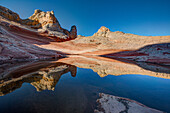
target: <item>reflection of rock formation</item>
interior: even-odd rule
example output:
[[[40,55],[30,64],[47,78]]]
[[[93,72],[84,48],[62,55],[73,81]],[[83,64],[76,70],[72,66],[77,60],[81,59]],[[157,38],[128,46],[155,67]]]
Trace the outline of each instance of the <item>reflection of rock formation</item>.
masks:
[[[62,75],[68,72],[70,72],[73,77],[77,76],[76,75],[76,69],[78,69],[74,66],[62,63],[56,62],[58,63],[52,62],[45,62],[41,63],[33,63],[28,65],[22,66],[14,70],[13,70],[0,80],[0,95],[4,95],[9,93],[21,87],[23,83],[28,82],[26,83],[30,83],[38,90],[36,91],[47,90],[54,90],[55,86],[59,80]]]
[[[46,89],[49,90],[54,90],[55,86],[62,75],[70,71],[72,76],[75,77],[76,75],[76,67],[74,66],[63,65],[65,64],[55,67],[51,67],[39,72],[38,74],[43,77],[42,78],[42,79],[34,81],[36,82],[31,82],[31,83],[35,88],[36,86],[37,91],[46,90]]]
[[[98,109],[95,110],[95,113],[164,113],[164,112],[154,109],[148,107],[140,103],[133,100],[132,100],[125,98],[114,96],[102,93],[99,94],[100,97],[101,98],[97,100],[98,105],[99,103]]]
[[[59,59],[59,63],[60,62],[71,64],[81,68],[86,68],[91,69],[95,72],[96,72],[102,77],[109,75],[117,75],[134,74],[146,75],[163,78],[170,79],[170,68],[166,66],[164,66],[153,64],[148,63],[132,62],[125,62],[113,59],[101,57],[93,56],[80,56],[80,55],[75,56],[77,55],[73,56],[69,56],[69,58],[67,58]],[[143,68],[144,67],[146,68]]]
[[[54,90],[54,88],[56,84],[60,78],[64,73],[71,72],[71,76],[76,76],[76,68],[75,66],[82,68],[92,69],[95,73],[96,72],[102,77],[109,75],[116,75],[135,74],[146,75],[163,78],[170,79],[170,68],[166,66],[147,63],[141,62],[135,62],[123,61],[119,59],[117,60],[112,59],[108,58],[93,56],[85,56],[75,55],[73,56],[69,56],[68,58],[58,59],[60,60],[53,62],[45,61],[37,62],[33,62],[27,63],[23,62],[16,64],[4,64],[0,65],[0,95],[3,95],[11,92],[18,88],[20,88],[24,82],[30,83],[39,91],[47,89],[50,90]]]

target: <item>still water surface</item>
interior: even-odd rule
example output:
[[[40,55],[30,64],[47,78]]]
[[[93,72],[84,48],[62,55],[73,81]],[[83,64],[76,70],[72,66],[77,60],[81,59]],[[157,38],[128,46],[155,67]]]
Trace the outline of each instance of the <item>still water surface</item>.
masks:
[[[58,79],[56,80],[50,79],[52,82],[55,81],[54,86],[49,86],[54,84],[52,83],[45,83],[47,88],[42,88],[45,86],[41,86],[39,79],[27,77],[14,84],[12,83],[8,86],[7,86],[5,90],[1,87],[1,91],[3,90],[3,96],[0,96],[0,113],[71,113],[79,113],[86,112],[88,113],[93,112],[97,105],[96,101],[99,97],[99,93],[104,93],[127,98],[137,101],[149,107],[153,108],[167,112],[170,112],[170,80],[168,79],[154,77],[146,75],[139,75],[133,74],[116,76],[110,75],[104,77],[100,77],[97,73],[90,69],[87,69],[75,67],[76,75],[71,71],[66,71],[62,74],[60,69],[60,75],[53,71],[54,73],[50,75]],[[14,86],[17,84],[21,84],[23,86]],[[7,88],[11,88],[9,92],[9,90],[6,91]],[[32,75],[37,76],[36,73]]]

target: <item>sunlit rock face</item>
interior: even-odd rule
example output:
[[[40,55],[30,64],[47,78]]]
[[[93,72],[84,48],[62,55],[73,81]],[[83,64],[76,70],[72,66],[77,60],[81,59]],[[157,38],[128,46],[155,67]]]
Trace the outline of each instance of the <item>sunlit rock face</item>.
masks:
[[[92,36],[87,37],[81,36],[77,38],[77,30],[76,26],[72,26],[70,31],[62,28],[57,19],[54,15],[53,11],[44,12],[40,10],[35,10],[34,14],[27,19],[22,19],[14,12],[4,7],[0,6],[0,52],[1,56],[0,57],[0,61],[18,59],[36,59],[47,58],[51,57],[52,58],[60,56],[62,54],[72,54],[95,55],[105,55],[112,56],[117,55],[116,57],[124,58],[130,60],[140,61],[163,64],[168,65],[170,64],[169,44],[170,40],[170,36],[141,36],[133,34],[125,33],[118,31],[111,32],[108,28],[103,26]],[[122,53],[120,55],[116,54],[120,52]],[[128,51],[130,52],[123,52]]]
[[[8,69],[8,74],[3,76],[4,75],[1,75],[0,84],[0,96],[2,96],[14,91],[15,90],[21,87],[23,83],[29,83],[33,85],[36,89],[37,91],[48,90],[54,90],[55,87],[61,76],[66,73],[70,72],[72,77],[74,77],[76,76],[77,68],[74,66],[62,63],[56,62],[58,63],[52,62],[54,63],[49,62],[45,62],[43,63],[28,63],[28,65],[25,64],[25,65],[18,66],[18,68],[12,67],[10,68],[10,72]],[[5,73],[7,73],[6,71]]]
[[[35,28],[39,29],[40,32],[49,32],[47,33],[51,36],[55,36],[60,37],[63,39],[73,39],[77,37],[77,31],[76,26],[72,26],[70,31],[67,30],[62,28],[59,23],[55,16],[54,17],[54,13],[55,12],[51,11],[44,12],[40,10],[35,10],[34,14],[27,19],[22,21],[24,22],[22,23],[29,25],[30,22],[31,24],[33,20],[34,21],[39,22],[37,23],[41,25],[40,26],[38,25],[33,26],[33,28]],[[38,26],[40,27],[37,27]]]
[[[20,61],[29,60],[42,59],[53,58],[57,58],[61,57],[61,53],[60,53],[56,51],[49,50],[38,47],[35,45],[32,44],[40,42],[42,43],[43,40],[35,41],[39,39],[35,39],[37,38],[35,37],[31,37],[32,36],[30,34],[26,34],[23,36],[22,36],[15,34],[11,33],[8,29],[0,26],[0,60],[1,64],[3,62],[16,61],[14,60]],[[48,40],[46,39],[45,38],[44,41],[46,40],[46,43]],[[29,35],[30,37],[32,39],[29,39]],[[1,21],[0,23],[1,25]],[[36,37],[38,38],[38,36]],[[43,38],[42,36],[41,38]]]
[[[37,9],[37,10],[34,11],[34,14],[27,19],[21,19],[18,14],[10,10],[9,9],[2,6],[0,6],[0,17],[7,20],[15,22],[20,24],[20,28],[23,25],[25,25],[31,28],[36,29],[41,33],[45,33],[45,35],[53,37],[58,37],[64,40],[66,40],[73,39],[77,37],[77,31],[76,26],[72,26],[70,31],[67,30],[62,28],[59,23],[55,16],[53,11],[49,11],[45,12]]]
[[[67,30],[62,28],[59,23],[55,16],[53,11],[50,11],[44,12],[40,10],[35,10],[34,14],[30,17],[27,19],[21,19],[18,14],[14,12],[7,8],[0,6],[0,62],[8,62],[17,60],[18,61],[41,59],[57,58],[61,57],[64,53],[58,51],[62,51],[60,50],[50,50],[50,48],[49,47],[45,48],[39,47],[39,45],[48,45],[56,48],[55,46],[51,45],[51,42],[56,42],[54,43],[75,39],[77,36],[77,31],[76,26],[72,26],[70,31]]]
[[[58,44],[52,43],[53,46],[54,44],[56,48],[53,47],[48,45],[40,45],[40,47],[45,48],[49,48],[53,50],[61,50],[64,52],[72,54],[76,54],[95,55],[102,55],[124,51],[137,50],[144,47],[144,46],[151,45],[155,44],[166,43],[170,42],[170,36],[141,36],[133,34],[125,33],[124,33],[120,31],[115,31],[113,32],[109,30],[109,29],[105,27],[101,27],[93,36],[84,37],[86,36],[80,36],[80,35],[74,40],[69,41]]]
[[[62,29],[57,19],[55,18],[54,13],[55,12],[51,11],[44,12],[40,10],[35,10],[33,15],[28,18],[30,20],[38,21],[41,25],[43,29],[56,30],[61,31]]]
[[[97,101],[98,105],[98,109],[97,109],[93,112],[98,113],[163,113],[165,112],[161,111],[154,109],[148,107],[140,103],[133,100],[132,100],[125,98],[115,96],[102,93],[99,94],[100,98]]]
[[[65,46],[62,49],[62,51],[73,54],[93,55],[101,55],[105,56],[109,55],[114,57],[114,55],[118,58],[123,58],[131,60],[142,61],[163,64],[170,64],[170,55],[169,48],[170,36],[142,36],[131,34],[125,33],[118,31],[113,32],[111,31],[107,28],[103,26],[92,36],[87,37],[81,36],[80,36],[76,39],[71,41],[65,42],[60,45],[57,45],[58,48]],[[123,55],[113,54],[119,52],[123,53],[121,54]],[[44,48],[48,46],[44,45],[40,47],[44,47]],[[127,55],[124,54],[127,53]],[[130,52],[125,52],[128,51]],[[128,57],[129,54],[129,59]]]
[[[0,6],[0,15],[3,16],[3,17],[8,19],[9,20],[17,22],[20,22],[21,20],[18,14],[14,12],[7,8]]]
[[[105,27],[106,26],[102,26],[93,36],[101,36],[106,37],[108,32],[110,32],[110,29]]]

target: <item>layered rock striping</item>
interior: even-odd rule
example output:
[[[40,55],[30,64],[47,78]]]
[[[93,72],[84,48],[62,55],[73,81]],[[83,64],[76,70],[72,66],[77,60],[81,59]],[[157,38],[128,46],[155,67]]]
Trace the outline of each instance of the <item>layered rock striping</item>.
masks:
[[[65,53],[70,54],[96,55],[103,55],[107,57],[114,57],[124,58],[130,60],[163,64],[168,65],[170,64],[170,52],[169,50],[170,36],[141,36],[122,32],[118,31],[112,32],[107,28],[103,26],[92,36],[86,37],[79,35],[77,39],[77,31],[76,26],[72,26],[70,31],[63,29],[54,15],[53,11],[44,12],[40,10],[36,10],[32,16],[27,19],[21,19],[18,14],[4,7],[0,6],[0,29],[1,33],[0,34],[1,40],[0,46],[1,60],[19,59],[26,58],[34,58],[32,59],[38,58],[37,53],[42,57],[46,55],[55,56],[60,53],[63,54]],[[8,53],[12,51],[11,55]]]
[[[77,37],[77,31],[76,26],[72,26],[70,31],[67,30],[62,28],[59,23],[55,16],[53,11],[49,12],[50,11],[44,12],[40,10],[35,10],[34,14],[30,17],[27,19],[21,19],[18,14],[14,12],[9,9],[2,6],[0,6],[0,63],[5,62],[16,61],[20,61],[40,59],[58,58],[64,55],[64,54],[65,53],[54,50],[50,50],[47,48],[43,48],[36,46],[39,45],[49,44],[52,42],[56,42],[67,41],[73,39]]]
[[[27,19],[21,19],[18,14],[14,12],[9,9],[2,6],[0,6],[0,14],[1,18],[4,18],[10,21],[15,21],[13,22],[20,23],[22,25],[26,25],[30,27],[30,28],[37,29],[41,32],[45,32],[48,33],[49,36],[54,36],[59,37],[63,39],[67,39],[69,38],[73,39],[77,37],[77,31],[76,26],[72,26],[70,31],[67,30],[62,28],[55,16],[53,11],[50,11],[44,12],[40,10],[35,10],[33,15],[31,16]]]

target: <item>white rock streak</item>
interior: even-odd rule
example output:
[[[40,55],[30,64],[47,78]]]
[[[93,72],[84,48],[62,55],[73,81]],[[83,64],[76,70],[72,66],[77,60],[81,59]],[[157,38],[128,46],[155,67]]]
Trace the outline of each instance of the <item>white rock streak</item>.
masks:
[[[102,93],[99,94],[100,98],[100,99],[97,100],[98,105],[99,103],[98,109],[95,110],[95,113],[162,113],[164,112],[154,109],[150,108],[144,105],[133,100],[132,100],[125,98],[115,96]]]

